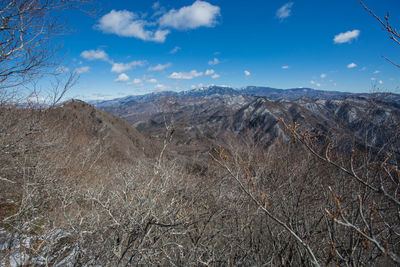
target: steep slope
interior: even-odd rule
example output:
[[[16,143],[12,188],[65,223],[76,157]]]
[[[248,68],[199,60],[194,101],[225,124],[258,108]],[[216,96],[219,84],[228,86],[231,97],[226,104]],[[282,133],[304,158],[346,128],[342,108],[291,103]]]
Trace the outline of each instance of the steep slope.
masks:
[[[73,100],[59,106],[44,110],[35,109],[5,108],[0,109],[1,118],[0,137],[0,176],[3,181],[0,191],[0,202],[18,197],[21,192],[20,188],[26,183],[28,178],[38,176],[59,178],[65,176],[76,176],[83,183],[100,178],[96,175],[87,175],[87,173],[93,171],[98,167],[105,167],[116,163],[120,164],[132,162],[139,158],[144,159],[148,156],[155,155],[151,149],[158,147],[154,141],[150,147],[140,133],[125,121],[120,118],[100,110],[82,101]]]
[[[124,120],[116,116],[110,114],[79,100],[72,100],[62,105],[48,110],[46,116],[47,126],[57,125],[58,130],[63,131],[76,149],[81,149],[88,145],[96,143],[101,147],[104,160],[128,160],[133,157],[143,156],[146,152],[144,148],[147,147],[145,139],[130,125]]]

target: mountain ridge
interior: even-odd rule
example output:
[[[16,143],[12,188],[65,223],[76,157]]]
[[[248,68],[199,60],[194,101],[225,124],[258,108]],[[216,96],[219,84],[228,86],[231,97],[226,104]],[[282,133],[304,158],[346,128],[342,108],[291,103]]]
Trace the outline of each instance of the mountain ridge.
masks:
[[[254,86],[249,86],[241,88],[235,88],[224,86],[210,85],[212,86],[198,88],[179,92],[173,91],[167,91],[157,92],[141,95],[132,95],[120,98],[116,98],[109,100],[96,100],[88,101],[89,104],[92,104],[100,108],[104,108],[112,106],[134,102],[148,101],[163,97],[195,97],[215,95],[239,95],[257,97],[265,97],[275,99],[287,99],[294,100],[302,97],[306,97],[314,99],[333,99],[347,97],[381,98],[385,99],[385,101],[390,101],[400,103],[400,94],[380,92],[364,93],[356,93],[336,91],[319,90],[310,88],[299,88],[279,89],[270,87]]]

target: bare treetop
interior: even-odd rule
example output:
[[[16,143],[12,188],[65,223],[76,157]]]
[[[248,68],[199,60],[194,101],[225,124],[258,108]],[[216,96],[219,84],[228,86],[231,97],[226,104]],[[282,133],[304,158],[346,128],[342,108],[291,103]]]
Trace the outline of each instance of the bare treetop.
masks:
[[[55,56],[61,44],[55,40],[55,37],[66,32],[65,22],[53,13],[56,11],[65,10],[69,8],[75,8],[88,12],[89,2],[85,0],[58,0],[54,1],[42,0],[5,0],[0,2],[0,89],[15,87],[30,81],[35,77],[46,72],[46,68],[53,65],[56,60]]]

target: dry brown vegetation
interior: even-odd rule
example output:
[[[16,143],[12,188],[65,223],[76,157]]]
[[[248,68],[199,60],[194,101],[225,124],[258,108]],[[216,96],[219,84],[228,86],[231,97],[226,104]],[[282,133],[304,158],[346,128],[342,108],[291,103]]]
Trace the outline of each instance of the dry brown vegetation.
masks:
[[[5,40],[0,55],[0,63],[7,67],[0,74],[0,151],[0,266],[121,266],[144,265],[179,266],[193,265],[206,266],[244,265],[249,266],[322,266],[395,266],[400,264],[400,212],[398,144],[389,139],[380,149],[350,144],[352,150],[340,148],[341,137],[315,135],[298,125],[283,121],[287,134],[293,136],[290,141],[278,141],[268,148],[249,139],[228,138],[210,148],[207,157],[197,157],[190,153],[176,153],[173,146],[176,129],[166,122],[164,137],[160,140],[144,138],[124,121],[79,101],[72,101],[60,106],[45,108],[13,105],[14,96],[5,93],[4,89],[24,84],[38,75],[49,63],[45,48],[51,43],[37,32],[37,25],[47,25],[45,37],[55,36],[61,24],[53,24],[46,16],[48,10],[56,10],[88,3],[80,0],[62,1],[10,1],[1,2],[0,7],[3,12],[0,29],[0,36]],[[64,87],[56,87],[51,102],[55,105],[73,80],[68,80]],[[386,27],[392,39],[398,37],[397,32],[391,28],[387,16]],[[34,46],[22,49],[25,45],[18,40],[28,40]],[[21,25],[31,27],[31,32],[20,31]],[[12,30],[4,26],[9,21],[14,22]]]
[[[173,127],[167,124],[165,142],[146,144],[134,129],[126,130],[124,122],[79,101],[72,101],[62,107],[42,110],[3,108],[1,170],[2,183],[1,216],[1,227],[7,231],[2,234],[8,248],[1,250],[4,265],[16,259],[21,263],[47,265],[98,265],[127,266],[140,264],[175,265],[397,265],[399,252],[398,182],[399,174],[394,156],[380,157],[368,150],[356,151],[348,155],[337,150],[328,139],[318,139],[298,126],[286,125],[288,133],[293,135],[292,142],[280,142],[269,148],[231,138],[229,142],[211,149],[208,159],[198,160],[196,169],[191,158],[175,155],[169,145],[173,137]],[[137,149],[128,150],[123,158],[117,148],[128,147],[128,141]],[[116,132],[127,143],[119,144],[112,137]],[[142,151],[151,150],[147,155]]]

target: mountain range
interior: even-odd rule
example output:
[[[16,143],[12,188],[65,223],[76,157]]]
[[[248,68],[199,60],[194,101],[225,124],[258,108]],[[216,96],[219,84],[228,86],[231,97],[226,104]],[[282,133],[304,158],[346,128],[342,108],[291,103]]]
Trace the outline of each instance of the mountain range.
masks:
[[[300,88],[283,90],[266,87],[249,86],[241,89],[219,86],[212,86],[181,92],[166,92],[154,93],[138,96],[130,96],[104,101],[92,102],[95,106],[122,118],[143,134],[151,137],[162,138],[166,123],[173,124],[175,131],[175,143],[178,147],[187,149],[191,146],[196,147],[189,150],[206,152],[210,145],[221,142],[225,142],[227,135],[243,138],[248,138],[266,147],[273,145],[278,140],[286,140],[290,138],[281,120],[289,124],[299,124],[302,129],[310,131],[316,134],[338,139],[337,144],[350,147],[355,144],[359,145],[363,144],[377,149],[388,144],[394,144],[398,138],[397,127],[400,121],[400,95],[391,93],[363,93],[359,94],[342,92],[316,90],[308,88]]]

